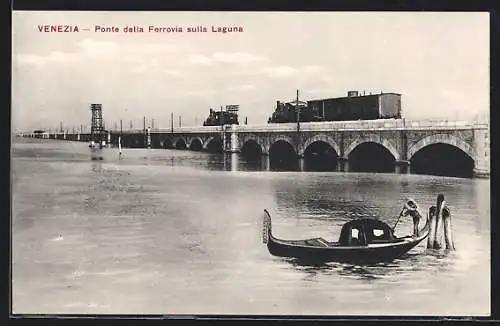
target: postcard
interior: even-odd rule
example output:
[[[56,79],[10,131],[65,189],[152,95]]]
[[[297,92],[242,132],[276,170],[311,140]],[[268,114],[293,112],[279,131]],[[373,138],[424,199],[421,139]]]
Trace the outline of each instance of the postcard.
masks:
[[[476,12],[185,12],[13,11],[12,22],[12,208],[11,313],[15,315],[119,315],[392,316],[490,316],[490,240],[489,13]]]

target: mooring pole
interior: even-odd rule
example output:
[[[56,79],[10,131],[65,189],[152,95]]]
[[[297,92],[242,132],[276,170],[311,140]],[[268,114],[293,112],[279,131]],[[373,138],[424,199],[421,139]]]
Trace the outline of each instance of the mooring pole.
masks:
[[[430,249],[434,249],[436,230],[436,213],[437,211],[436,206],[431,206],[428,213],[429,215],[429,227],[430,227],[428,236],[427,241],[427,248]]]
[[[122,154],[121,141],[121,136],[119,136],[118,139],[119,157],[120,160],[122,158]]]
[[[296,105],[297,123],[297,133],[301,132],[300,131],[300,118],[299,101],[299,91],[297,88],[296,97]]]
[[[224,115],[223,106],[221,106],[220,115],[221,132],[222,144],[223,150],[223,154],[225,151],[225,141],[224,124]]]
[[[296,148],[297,157],[299,155],[300,139],[300,118],[299,99],[299,91],[297,88],[296,95],[296,105],[297,123]]]
[[[443,218],[444,230],[444,234],[446,249],[453,250],[455,250],[455,246],[453,238],[452,230],[451,217],[451,213],[448,207],[443,208]]]
[[[444,198],[444,196],[442,201],[440,203],[440,198],[438,195],[438,202],[436,220],[436,225],[435,238],[434,247],[435,249],[439,249],[443,248],[444,229],[443,226],[443,210],[445,203]]]
[[[151,129],[152,128],[148,127],[147,132],[147,148],[151,148]]]

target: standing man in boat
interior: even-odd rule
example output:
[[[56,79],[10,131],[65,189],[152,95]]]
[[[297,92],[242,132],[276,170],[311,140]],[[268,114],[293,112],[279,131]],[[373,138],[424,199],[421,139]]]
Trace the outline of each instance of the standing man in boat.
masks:
[[[423,216],[423,215],[415,200],[411,198],[409,198],[406,202],[403,209],[402,215],[406,217],[407,216],[411,216],[413,221],[413,236],[418,238],[419,234],[419,223]]]

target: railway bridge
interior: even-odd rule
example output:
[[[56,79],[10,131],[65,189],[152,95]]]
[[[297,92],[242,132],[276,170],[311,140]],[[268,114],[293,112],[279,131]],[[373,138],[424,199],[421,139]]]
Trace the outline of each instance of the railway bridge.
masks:
[[[466,176],[488,176],[490,172],[489,127],[488,122],[446,121],[416,121],[401,119],[384,119],[384,120],[328,122],[287,123],[283,124],[209,126],[146,130],[109,131],[108,143],[117,144],[120,135],[123,147],[141,147],[186,149],[198,151],[239,153],[248,160],[264,158],[269,160],[271,167],[293,168],[300,166],[314,170],[413,173]],[[64,134],[65,139],[86,141],[88,135]],[[61,133],[47,137],[62,139]]]

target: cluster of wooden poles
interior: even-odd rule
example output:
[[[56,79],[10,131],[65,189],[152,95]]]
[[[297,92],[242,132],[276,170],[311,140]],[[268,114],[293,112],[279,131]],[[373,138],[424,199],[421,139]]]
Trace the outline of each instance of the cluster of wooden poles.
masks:
[[[428,213],[429,233],[427,239],[427,249],[441,249],[445,248],[449,250],[455,250],[455,247],[453,239],[451,219],[451,211],[447,205],[443,194],[438,194],[436,204],[430,207]],[[423,217],[423,215],[415,201],[412,199],[408,199],[400,215],[410,215],[413,219],[413,230],[414,236],[418,236],[419,230],[419,222]]]
[[[436,205],[431,206],[429,209],[429,215],[430,230],[427,243],[427,248],[432,249],[440,249],[445,248],[451,250],[455,250],[452,231],[451,218],[451,213],[449,208],[448,208],[443,194],[438,194]]]

